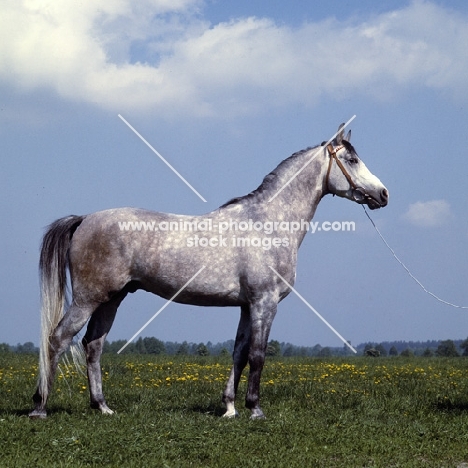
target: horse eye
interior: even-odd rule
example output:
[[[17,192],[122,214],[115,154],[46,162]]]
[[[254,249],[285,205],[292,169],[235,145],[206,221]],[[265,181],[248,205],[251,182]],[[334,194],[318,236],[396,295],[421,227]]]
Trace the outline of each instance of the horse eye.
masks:
[[[358,158],[352,157],[347,161],[351,164],[356,164],[360,161],[357,159]]]

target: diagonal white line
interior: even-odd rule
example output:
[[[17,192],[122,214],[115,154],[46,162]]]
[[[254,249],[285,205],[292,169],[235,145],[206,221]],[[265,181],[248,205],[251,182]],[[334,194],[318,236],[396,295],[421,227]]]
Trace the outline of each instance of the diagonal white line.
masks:
[[[176,175],[196,194],[203,202],[208,202],[187,180],[167,161],[155,148],[154,150],[153,146],[122,116],[119,113],[118,116],[137,136],[157,155]]]
[[[347,346],[355,353],[357,353],[356,349],[336,330],[333,327],[312,305],[310,305],[308,301],[301,296],[301,294],[280,275],[273,267],[269,266],[270,269],[293,291],[300,300],[320,318],[336,335],[340,338],[343,343]]]
[[[332,142],[339,132],[343,130],[355,119],[356,115],[355,115],[347,121],[342,128],[338,131],[322,146],[320,146],[310,159],[305,164],[305,165],[298,170],[280,189],[280,190],[273,195],[268,201],[268,203],[270,202],[280,194],[299,174],[312,162],[322,149],[326,149],[327,145]]]
[[[127,343],[116,353],[119,354],[146,328],[165,308],[189,285],[202,271],[207,266],[203,266],[174,294],[148,321],[127,341]]]
[[[431,296],[438,301],[444,304],[451,306],[455,308],[468,309],[468,306],[463,306],[452,303],[442,299],[438,296],[430,291],[413,275],[409,269],[403,262],[396,254],[394,250],[388,243],[384,237],[367,211],[364,205],[362,205],[365,213],[379,236],[386,246],[390,251],[397,262],[400,264],[410,277],[410,278],[414,280],[424,292]]]

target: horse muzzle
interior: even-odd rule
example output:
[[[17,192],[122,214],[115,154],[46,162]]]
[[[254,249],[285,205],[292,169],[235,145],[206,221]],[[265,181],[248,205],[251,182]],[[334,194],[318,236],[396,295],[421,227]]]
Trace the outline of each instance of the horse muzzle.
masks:
[[[376,193],[371,195],[363,189],[359,187],[353,189],[352,195],[354,200],[355,201],[360,204],[367,204],[369,209],[373,210],[385,207],[388,204],[389,194],[388,190],[385,188]]]

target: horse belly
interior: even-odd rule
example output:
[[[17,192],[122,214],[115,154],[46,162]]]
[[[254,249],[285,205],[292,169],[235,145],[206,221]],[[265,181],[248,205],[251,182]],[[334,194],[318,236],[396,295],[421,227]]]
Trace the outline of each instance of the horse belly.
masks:
[[[137,278],[142,287],[142,289],[178,303],[205,306],[239,306],[243,304],[245,300],[241,290],[238,278],[232,277],[222,277],[215,274],[210,266],[203,265],[197,268],[190,268],[186,267],[177,270],[160,268],[157,275]]]

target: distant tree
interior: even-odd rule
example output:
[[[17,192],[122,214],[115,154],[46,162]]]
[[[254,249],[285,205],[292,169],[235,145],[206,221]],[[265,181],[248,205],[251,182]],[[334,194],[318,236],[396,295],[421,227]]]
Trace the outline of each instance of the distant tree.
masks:
[[[38,348],[31,342],[27,342],[21,345],[19,342],[16,348],[16,352],[22,354],[34,354],[38,353]]]
[[[268,343],[266,351],[266,355],[269,356],[280,356],[281,354],[281,347],[279,342],[275,340],[273,340]]]
[[[147,354],[164,354],[165,352],[165,346],[163,342],[154,337],[145,337],[143,340],[144,346]]]
[[[111,352],[111,343],[107,340],[105,340],[102,351],[103,353],[107,353]]]
[[[206,345],[202,343],[199,343],[196,349],[196,354],[199,356],[207,356],[209,355],[209,351]]]
[[[9,353],[11,352],[11,346],[6,343],[0,343],[0,354]]]
[[[141,354],[147,354],[147,349],[146,351],[145,343],[142,337],[140,337],[135,343],[135,349],[136,353]]]
[[[103,349],[103,352],[116,354],[124,346],[126,346],[124,350],[123,349],[122,354],[131,354],[135,352],[135,343],[129,343],[125,340],[121,339],[123,340],[118,340],[111,342],[105,342]]]
[[[456,349],[454,342],[451,340],[443,340],[439,345],[436,351],[436,355],[440,357],[458,357],[459,355],[458,351]]]
[[[324,347],[320,350],[319,355],[321,357],[330,357],[332,354],[331,349],[328,347]]]
[[[369,349],[365,350],[365,356],[374,357],[380,357],[380,353],[377,349],[372,347],[373,348],[367,348]]]
[[[285,349],[283,353],[283,357],[289,357],[294,356],[295,353],[294,348],[291,344],[288,344]]]
[[[235,341],[236,340],[229,340],[222,343],[222,347],[224,347],[230,352],[228,353],[232,353],[234,349]]]
[[[398,352],[396,347],[394,346],[392,346],[389,351],[389,355],[392,356],[398,356]]]
[[[164,342],[166,355],[167,354],[170,355],[176,355],[180,345],[179,343],[171,342]]]
[[[426,348],[422,354],[423,357],[432,357],[434,356],[434,352],[429,348]]]
[[[400,355],[400,356],[405,357],[414,357],[414,353],[413,352],[410,348],[407,348],[401,352]]]
[[[230,354],[227,348],[225,347],[223,347],[220,352],[219,355],[225,357],[229,356]]]
[[[188,355],[189,353],[189,346],[187,342],[188,341],[184,341],[179,347],[177,350],[176,354],[179,355]]]
[[[382,344],[378,344],[375,348],[375,350],[379,352],[379,355],[384,357],[387,356],[387,352],[385,348]]]
[[[124,345],[126,347],[120,352],[123,354],[135,354],[137,353],[136,346],[134,342],[129,342],[126,340],[116,340],[118,341],[112,343],[114,350],[115,354],[116,352],[117,354]]]
[[[322,346],[320,344],[316,344],[312,349],[312,351],[311,355],[314,356],[319,356],[322,349]]]
[[[351,350],[347,345],[351,346],[351,341],[349,340],[347,340],[348,345],[345,344],[343,344],[343,355],[345,355],[345,356],[350,354]]]
[[[460,347],[463,351],[462,356],[468,356],[468,339],[467,337],[460,345]]]

